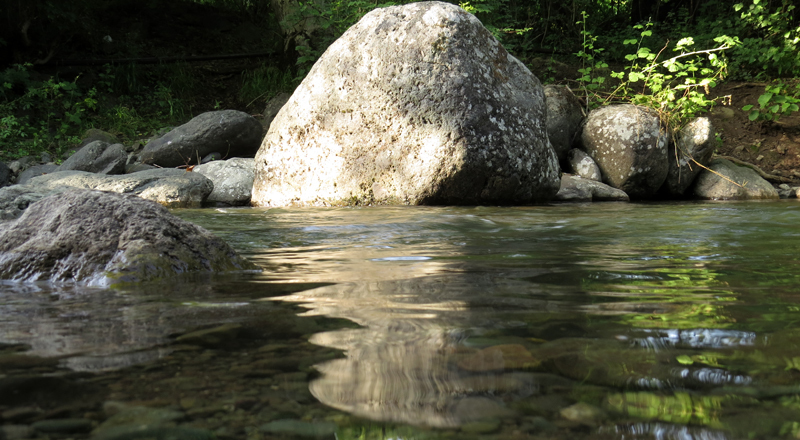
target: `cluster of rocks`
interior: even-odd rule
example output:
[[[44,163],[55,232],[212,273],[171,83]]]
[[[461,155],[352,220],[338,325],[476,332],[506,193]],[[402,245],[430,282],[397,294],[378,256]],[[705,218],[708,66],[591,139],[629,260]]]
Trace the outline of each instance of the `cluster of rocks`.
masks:
[[[93,189],[135,195],[171,207],[197,207],[207,204],[238,206],[249,204],[251,188],[254,176],[253,158],[261,142],[263,130],[261,123],[249,114],[233,110],[206,112],[146,143],[124,146],[113,135],[97,130],[89,130],[76,152],[57,166],[46,153],[39,161],[32,157],[27,157],[0,167],[0,186],[9,186],[0,190],[0,220],[17,218],[29,204],[50,194],[61,192],[69,188]]]
[[[124,146],[106,132],[90,132],[77,151],[60,165],[24,159],[0,167],[0,186],[9,181],[18,184],[0,192],[0,219],[17,218],[29,203],[70,186],[133,194],[176,208],[212,204],[265,206],[383,204],[525,204],[550,201],[620,200],[662,198],[740,199],[796,196],[797,188],[783,188],[780,192],[750,169],[712,157],[716,144],[715,131],[708,118],[698,118],[676,133],[667,131],[656,113],[633,105],[610,106],[588,111],[567,87],[544,86],[522,63],[508,53],[480,22],[457,6],[439,2],[424,2],[373,10],[349,30],[325,52],[293,95],[280,96],[265,109],[263,124],[248,114],[232,110],[207,112],[143,145]]]
[[[0,169],[0,177],[16,183],[0,188],[0,220],[8,220],[0,226],[0,278],[26,282],[43,281],[104,285],[151,280],[190,271],[220,271],[256,269],[224,242],[203,229],[170,214],[164,207],[198,207],[204,204],[248,205],[254,175],[253,158],[262,138],[262,123],[244,112],[228,110],[205,113],[149,142],[144,147],[124,146],[106,132],[91,130],[76,152],[58,165],[43,156],[44,165],[26,157]]]
[[[780,194],[767,182],[747,169],[712,157],[716,144],[715,132],[708,118],[697,118],[675,134],[665,129],[657,114],[633,105],[615,105],[588,112],[567,87],[542,86],[539,80],[497,42],[475,17],[454,6],[434,1],[374,10],[351,28],[325,52],[274,120],[258,154],[252,204],[262,206],[364,204],[523,204],[554,200],[566,201],[671,198],[727,199],[779,198]]]

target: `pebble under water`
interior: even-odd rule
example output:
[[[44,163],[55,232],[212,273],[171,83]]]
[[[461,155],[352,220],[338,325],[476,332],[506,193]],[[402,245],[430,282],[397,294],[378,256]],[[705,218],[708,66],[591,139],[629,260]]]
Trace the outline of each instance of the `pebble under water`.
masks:
[[[800,248],[800,205],[795,201],[752,203],[604,203],[505,208],[483,207],[391,207],[276,209],[232,208],[174,211],[177,215],[211,230],[261,267],[265,272],[186,276],[173,280],[109,289],[91,289],[66,286],[0,284],[0,439],[279,439],[691,439],[800,438]]]

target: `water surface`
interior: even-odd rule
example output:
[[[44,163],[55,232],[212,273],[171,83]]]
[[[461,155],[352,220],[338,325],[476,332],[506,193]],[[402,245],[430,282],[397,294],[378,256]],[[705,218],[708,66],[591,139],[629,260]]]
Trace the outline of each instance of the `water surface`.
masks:
[[[352,325],[311,328],[304,337],[315,345],[342,350],[342,356],[318,362],[307,386],[312,396],[334,412],[305,418],[337,421],[336,410],[381,430],[363,431],[376,438],[388,437],[386,426],[403,427],[403,437],[483,436],[501,438],[796,438],[800,433],[800,328],[800,203],[782,202],[759,203],[578,204],[513,208],[387,207],[320,209],[233,209],[179,210],[175,214],[212,230],[266,270],[262,273],[199,277],[116,290],[0,286],[0,342],[28,344],[35,355],[62,356],[62,364],[79,371],[102,371],[161,358],[170,353],[170,336],[190,329],[222,323],[252,323],[301,306],[301,319],[338,318]],[[341,422],[338,438],[348,436]]]

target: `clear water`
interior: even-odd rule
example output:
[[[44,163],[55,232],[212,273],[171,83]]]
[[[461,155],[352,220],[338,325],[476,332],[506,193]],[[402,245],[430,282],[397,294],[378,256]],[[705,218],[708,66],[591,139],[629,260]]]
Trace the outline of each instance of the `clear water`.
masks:
[[[280,313],[299,313],[300,321],[334,317],[347,325],[311,326],[302,336],[315,345],[342,350],[342,356],[318,362],[307,386],[314,401],[331,411],[295,415],[304,420],[326,419],[340,424],[337,438],[658,438],[695,439],[798,438],[800,434],[800,204],[794,202],[758,203],[588,204],[512,208],[392,207],[325,209],[216,209],[175,211],[179,216],[210,229],[265,269],[264,273],[198,277],[110,291],[0,285],[0,342],[29,344],[31,354],[61,357],[61,365],[79,371],[101,372],[161,359],[172,351],[165,341],[189,329],[217,324],[257,322]]]

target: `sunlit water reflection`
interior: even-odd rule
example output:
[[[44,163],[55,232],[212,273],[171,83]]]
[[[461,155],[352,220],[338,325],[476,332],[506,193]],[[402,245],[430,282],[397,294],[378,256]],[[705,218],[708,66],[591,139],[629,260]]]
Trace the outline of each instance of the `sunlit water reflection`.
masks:
[[[372,420],[451,428],[488,418],[523,427],[541,417],[581,424],[597,433],[619,437],[718,439],[757,435],[792,436],[800,433],[800,357],[793,351],[800,342],[800,331],[793,327],[800,317],[800,204],[773,203],[598,204],[508,208],[471,208],[229,209],[177,211],[178,215],[207,227],[266,269],[262,275],[243,274],[110,291],[0,285],[0,329],[3,342],[29,343],[34,354],[65,357],[62,362],[74,369],[101,370],[164,356],[169,335],[206,324],[255,320],[281,303],[295,303],[308,310],[302,315],[344,318],[360,328],[318,332],[310,338],[312,343],[344,350],[344,357],[317,365],[321,375],[309,384],[312,395],[327,405]],[[563,410],[580,401],[602,410],[605,416],[575,421]]]

